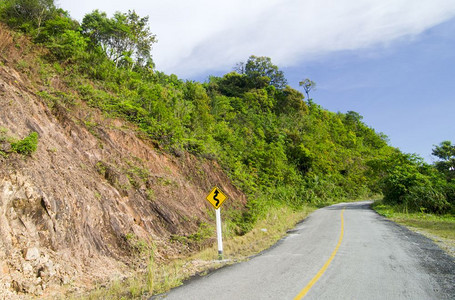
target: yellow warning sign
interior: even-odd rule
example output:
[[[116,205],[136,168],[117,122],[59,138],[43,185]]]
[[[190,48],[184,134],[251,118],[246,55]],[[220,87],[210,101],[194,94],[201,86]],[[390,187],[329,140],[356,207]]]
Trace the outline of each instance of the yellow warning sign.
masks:
[[[219,188],[215,187],[214,187],[211,192],[207,195],[206,200],[210,202],[214,207],[216,209],[218,209],[227,198],[227,196],[225,196]]]

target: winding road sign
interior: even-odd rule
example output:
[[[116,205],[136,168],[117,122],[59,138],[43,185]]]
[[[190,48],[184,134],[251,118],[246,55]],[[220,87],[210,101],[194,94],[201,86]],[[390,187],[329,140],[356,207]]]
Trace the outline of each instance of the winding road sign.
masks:
[[[216,209],[220,208],[222,204],[227,198],[218,187],[214,187],[211,192],[207,195],[206,200],[210,202],[214,207]]]

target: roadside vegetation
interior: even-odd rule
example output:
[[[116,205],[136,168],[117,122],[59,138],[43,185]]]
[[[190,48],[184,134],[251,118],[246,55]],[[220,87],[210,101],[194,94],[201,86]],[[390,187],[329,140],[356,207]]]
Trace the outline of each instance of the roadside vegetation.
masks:
[[[70,299],[76,300],[85,299],[140,299],[147,295],[164,293],[174,287],[178,286],[191,277],[203,275],[209,272],[222,267],[249,259],[254,255],[269,248],[285,235],[287,230],[292,228],[314,210],[314,206],[306,206],[297,212],[287,207],[278,207],[270,209],[265,217],[256,223],[253,229],[244,235],[232,235],[223,241],[224,251],[224,260],[218,261],[218,252],[216,244],[200,251],[190,256],[170,261],[164,264],[157,263],[150,259],[147,270],[139,272],[127,279],[114,281],[110,284],[97,287],[88,294],[77,296],[73,295]],[[229,232],[229,224],[223,224],[223,232]],[[148,248],[141,248],[145,252],[150,253]],[[67,299],[67,296],[61,298]]]
[[[375,176],[384,198],[384,203],[389,205],[402,207],[407,212],[420,212],[438,214],[455,214],[455,146],[449,141],[444,141],[433,149],[433,155],[439,159],[434,165],[430,165],[424,162],[423,159],[415,155],[405,154],[397,152],[385,159],[375,159],[370,161],[369,164],[373,176]]]
[[[432,154],[439,159],[434,165],[425,164],[422,159],[414,155],[399,154],[384,161],[372,161],[372,167],[382,171],[378,181],[385,199],[373,203],[373,208],[380,214],[396,222],[406,226],[427,236],[435,241],[446,251],[455,257],[455,146],[449,141],[444,141],[438,145],[435,145]]]
[[[109,117],[125,119],[134,124],[138,135],[156,146],[159,151],[165,151],[178,157],[188,152],[202,159],[218,161],[235,185],[247,195],[248,203],[244,211],[226,213],[226,229],[230,234],[225,253],[231,260],[241,259],[270,245],[307,213],[309,207],[323,206],[335,202],[368,198],[378,194],[384,195],[384,204],[375,208],[418,214],[453,216],[455,205],[455,149],[451,142],[442,142],[432,153],[441,160],[434,165],[429,165],[417,156],[403,153],[389,145],[386,136],[367,126],[358,112],[335,113],[327,111],[309,97],[316,84],[307,78],[299,83],[306,95],[288,85],[284,73],[267,57],[250,56],[245,62],[238,63],[233,71],[222,76],[212,76],[204,83],[181,79],[173,74],[168,75],[155,69],[152,56],[152,45],[158,41],[148,26],[148,17],[141,17],[133,11],[119,12],[110,17],[98,10],[88,13],[80,23],[69,16],[68,12],[58,8],[52,0],[4,0],[0,4],[0,53],[4,59],[0,64],[9,64],[27,76],[39,89],[39,94],[51,111],[56,112],[61,108],[70,111],[81,101]],[[153,257],[153,245],[142,245],[142,254],[149,258],[147,275],[140,286],[131,287],[130,296],[166,290],[160,286],[175,285],[161,282],[180,282],[182,278],[172,279],[155,273],[169,274],[173,272],[166,269],[160,270]],[[33,133],[24,140],[11,145],[13,150],[28,155],[36,150],[37,134]],[[215,248],[207,248],[204,260],[213,260],[216,254]],[[194,234],[194,239],[206,240],[205,231]],[[88,119],[83,122],[89,131],[95,125]],[[201,259],[193,256],[181,264]],[[256,248],[251,245],[258,242],[264,243]],[[172,263],[170,268],[179,268],[177,263]],[[13,50],[21,56],[10,55]],[[53,84],[57,77],[60,84]]]
[[[152,47],[157,40],[148,27],[148,18],[139,16],[133,11],[118,13],[111,17],[97,10],[87,14],[81,24],[71,18],[68,13],[56,7],[52,0],[6,0],[0,5],[0,19],[17,32],[3,34],[3,53],[7,54],[9,48],[23,48],[24,35],[38,46],[37,55],[27,56],[31,49],[13,61],[32,80],[41,85],[39,93],[51,109],[72,109],[79,99],[108,116],[126,119],[136,125],[138,134],[156,145],[162,150],[178,156],[188,152],[203,159],[217,160],[237,186],[249,196],[248,212],[236,217],[240,232],[246,232],[263,213],[265,207],[279,203],[297,209],[306,203],[322,204],[349,199],[366,197],[378,191],[369,182],[367,161],[386,157],[397,150],[387,145],[387,138],[362,122],[362,116],[356,112],[334,113],[326,110],[308,98],[315,83],[307,78],[301,82],[308,99],[299,91],[289,86],[283,73],[268,57],[251,56],[244,62],[237,64],[234,71],[219,77],[213,76],[203,83],[186,80],[155,70],[151,53]],[[64,82],[58,88],[51,82],[56,78]],[[93,126],[90,119],[85,121],[87,127]]]
[[[435,242],[446,252],[455,257],[455,214],[445,214],[441,215],[422,212],[410,212],[402,205],[390,205],[386,204],[382,201],[376,201],[373,205],[373,209],[377,211],[378,213],[395,222],[405,226],[412,230],[422,234],[433,240]]]

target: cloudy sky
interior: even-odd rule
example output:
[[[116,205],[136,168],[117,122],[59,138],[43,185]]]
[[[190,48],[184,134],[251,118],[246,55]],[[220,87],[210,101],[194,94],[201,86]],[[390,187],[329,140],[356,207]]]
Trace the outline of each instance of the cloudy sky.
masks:
[[[154,45],[153,56],[158,70],[177,74],[180,78],[203,81],[210,75],[221,75],[231,71],[237,62],[246,61],[250,55],[267,56],[284,71],[290,85],[297,89],[299,80],[308,77],[317,83],[318,88],[311,96],[315,102],[332,111],[345,112],[351,110],[359,112],[368,125],[389,136],[391,145],[409,153],[417,153],[431,163],[431,148],[445,139],[455,142],[455,26],[455,0],[218,0],[121,0],[57,0],[58,5],[69,12],[73,18],[81,20],[85,14],[97,9],[107,12],[110,16],[116,11],[135,10],[140,16],[150,16],[150,30],[157,35],[158,43]]]

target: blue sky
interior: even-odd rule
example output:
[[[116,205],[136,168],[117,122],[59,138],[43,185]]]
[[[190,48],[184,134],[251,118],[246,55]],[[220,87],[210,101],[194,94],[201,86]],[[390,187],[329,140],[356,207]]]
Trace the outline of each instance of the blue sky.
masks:
[[[372,48],[333,53],[314,61],[304,62],[298,65],[284,69],[290,84],[297,88],[300,80],[308,76],[318,84],[317,89],[310,95],[317,103],[334,112],[345,112],[352,110],[360,113],[368,125],[389,136],[391,145],[395,146],[408,153],[417,153],[428,162],[432,162],[431,149],[444,140],[455,141],[455,18],[429,29],[412,39],[397,41],[392,46]]]
[[[455,86],[455,0],[449,0],[255,0],[166,0],[109,0],[60,0],[56,4],[70,12],[72,17],[81,20],[86,13],[99,9],[111,15],[116,11],[134,10],[141,16],[149,15],[151,31],[158,36],[158,43],[154,46],[153,55],[158,70],[177,74],[180,78],[203,81],[210,75],[221,75],[230,71],[237,62],[246,61],[250,55],[267,56],[284,71],[290,85],[296,89],[300,80],[308,77],[317,83],[317,90],[310,94],[315,102],[334,112],[346,112],[352,110],[361,114],[368,125],[389,136],[390,144],[408,153],[417,153],[428,162],[432,162],[431,149],[445,139],[455,142],[455,98],[453,90]]]

